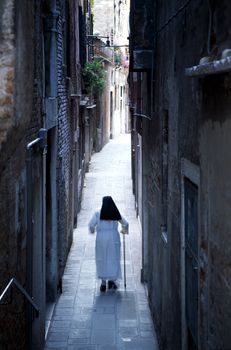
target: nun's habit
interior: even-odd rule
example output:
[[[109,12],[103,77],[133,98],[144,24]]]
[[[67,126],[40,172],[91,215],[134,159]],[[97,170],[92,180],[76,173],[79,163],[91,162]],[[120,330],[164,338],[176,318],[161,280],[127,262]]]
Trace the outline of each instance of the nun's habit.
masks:
[[[110,196],[105,196],[107,197],[103,197],[103,201],[102,206],[100,211],[95,212],[89,223],[89,229],[91,233],[97,232],[95,250],[97,275],[99,279],[105,280],[109,280],[114,281],[117,279],[121,278],[120,255],[120,237],[118,229],[118,223],[121,223],[123,233],[128,233],[128,228],[129,224],[121,215],[113,200]]]

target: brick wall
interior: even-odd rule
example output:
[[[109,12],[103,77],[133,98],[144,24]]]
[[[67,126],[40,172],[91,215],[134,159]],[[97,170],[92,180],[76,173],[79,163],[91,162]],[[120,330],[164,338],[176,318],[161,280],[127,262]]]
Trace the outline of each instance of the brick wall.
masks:
[[[72,212],[72,202],[73,198],[71,177],[73,169],[72,168],[73,150],[74,146],[73,141],[73,129],[74,131],[73,122],[74,118],[71,117],[70,112],[68,93],[68,80],[66,63],[63,58],[65,54],[64,50],[66,43],[65,33],[63,25],[63,19],[65,19],[65,6],[63,1],[58,1],[58,9],[61,13],[58,24],[57,51],[58,90],[59,104],[58,127],[58,146],[59,168],[59,193],[58,197],[59,207],[59,217],[58,221],[59,233],[59,237],[62,237],[60,243],[60,258],[61,270],[65,264],[67,256],[72,240],[73,221]]]

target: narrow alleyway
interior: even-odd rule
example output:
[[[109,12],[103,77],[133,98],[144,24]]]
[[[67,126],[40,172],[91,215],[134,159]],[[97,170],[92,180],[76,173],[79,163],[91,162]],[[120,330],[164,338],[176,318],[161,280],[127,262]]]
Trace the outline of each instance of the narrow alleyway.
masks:
[[[140,282],[141,256],[141,235],[134,207],[134,198],[132,192],[132,187],[130,165],[130,135],[122,135],[105,146],[101,152],[93,155],[89,173],[87,173],[85,187],[83,193],[82,209],[78,217],[78,226],[74,233],[74,241],[69,256],[63,279],[63,292],[55,308],[48,332],[45,350],[53,349],[72,350],[125,350],[129,349],[136,350],[158,350],[157,344],[144,287]],[[100,207],[103,195],[112,195],[121,212],[127,219],[130,225],[130,234],[126,238],[126,255],[127,289],[125,290],[122,280],[117,291],[103,293],[99,292],[100,282],[95,275],[94,245],[96,236],[89,234],[87,224],[93,212]]]

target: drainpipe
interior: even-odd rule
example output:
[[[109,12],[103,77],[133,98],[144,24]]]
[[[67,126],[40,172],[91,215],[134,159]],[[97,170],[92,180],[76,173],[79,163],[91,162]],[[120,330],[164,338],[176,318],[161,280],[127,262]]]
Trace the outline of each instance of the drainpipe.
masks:
[[[39,131],[39,135],[41,139],[40,143],[40,147],[42,154],[42,274],[43,278],[42,295],[42,299],[45,303],[46,299],[46,165],[47,143],[47,130],[45,129],[40,129]]]
[[[39,131],[38,138],[27,144],[26,149],[26,177],[27,199],[27,250],[26,257],[27,261],[26,266],[26,289],[29,295],[33,298],[33,235],[33,200],[32,196],[33,190],[32,172],[33,158],[33,152],[34,146],[39,145],[39,146],[43,153],[43,163],[42,178],[43,187],[42,185],[43,197],[43,226],[42,224],[43,232],[43,237],[45,233],[45,215],[44,211],[45,195],[45,189],[44,184],[45,180],[44,171],[44,158],[46,153],[47,141],[46,133],[47,133],[46,129],[40,129]],[[27,311],[27,319],[28,349],[32,349],[32,325],[33,317],[31,305],[28,304]]]

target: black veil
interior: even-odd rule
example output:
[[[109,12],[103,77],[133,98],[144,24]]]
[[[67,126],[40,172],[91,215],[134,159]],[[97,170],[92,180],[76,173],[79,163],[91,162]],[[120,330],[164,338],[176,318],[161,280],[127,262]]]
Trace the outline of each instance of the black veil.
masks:
[[[111,196],[104,196],[103,199],[102,205],[100,213],[100,220],[121,220],[121,215],[118,209]]]

